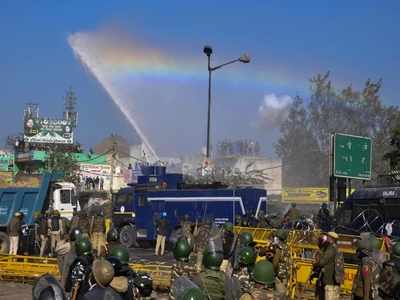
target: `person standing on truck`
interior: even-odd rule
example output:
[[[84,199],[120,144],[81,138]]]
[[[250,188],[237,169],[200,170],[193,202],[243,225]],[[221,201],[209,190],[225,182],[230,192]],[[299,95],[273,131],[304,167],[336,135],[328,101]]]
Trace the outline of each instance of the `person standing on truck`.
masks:
[[[54,210],[51,216],[48,220],[48,227],[50,232],[51,248],[51,252],[52,256],[54,256],[57,245],[61,241],[61,237],[63,234],[63,223],[58,210]]]
[[[155,251],[155,255],[158,256],[160,252],[160,256],[164,256],[165,247],[166,237],[168,234],[168,223],[165,217],[163,215],[157,222],[157,228],[156,226],[157,235]]]
[[[105,221],[102,209],[99,207],[94,211],[93,215],[90,220],[90,231],[89,231],[93,247],[97,254],[97,256],[101,256],[103,248],[107,247],[106,246],[105,235]]]
[[[19,243],[19,237],[21,233],[21,229],[23,217],[23,214],[20,212],[16,212],[8,225],[7,230],[8,235],[10,239],[10,245],[9,254],[12,255],[17,255]]]

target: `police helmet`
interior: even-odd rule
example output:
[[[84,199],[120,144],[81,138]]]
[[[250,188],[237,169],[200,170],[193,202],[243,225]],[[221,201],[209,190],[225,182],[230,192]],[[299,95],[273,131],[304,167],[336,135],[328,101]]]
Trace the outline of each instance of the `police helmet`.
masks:
[[[105,258],[110,262],[114,269],[114,272],[117,273],[121,270],[122,265],[120,259],[116,257],[112,256],[109,256]]]
[[[218,271],[223,260],[223,254],[220,252],[213,252],[205,251],[204,255],[203,256],[203,264],[205,268]]]
[[[134,279],[134,284],[135,286],[139,291],[141,297],[149,297],[151,294],[153,290],[153,282],[151,276],[146,273],[140,272],[139,272],[135,278]]]
[[[245,266],[249,266],[254,264],[256,260],[256,254],[253,248],[249,246],[245,246],[240,250],[239,257],[240,264],[244,265]]]
[[[111,282],[114,277],[114,269],[111,263],[103,258],[99,258],[101,259],[97,259],[93,262],[92,269],[93,275],[95,280],[97,284],[104,288],[105,287]]]
[[[75,246],[77,256],[89,255],[92,251],[92,246],[90,240],[86,238],[82,237],[81,237],[76,241]]]
[[[241,234],[240,232],[240,236],[239,238],[242,245],[249,245],[253,244],[253,238],[251,234],[252,233],[246,232],[242,232]]]
[[[179,261],[187,261],[192,250],[192,248],[186,238],[180,238],[175,244],[173,251],[174,258]]]
[[[272,263],[267,260],[263,259],[263,260],[258,261],[255,265],[253,272],[253,280],[258,283],[264,284],[268,286],[274,284],[275,280],[275,274]]]
[[[112,228],[108,231],[107,236],[107,241],[110,242],[118,241],[119,238],[118,231],[116,228]]]
[[[227,231],[232,232],[233,230],[233,224],[230,222],[225,222],[223,226],[223,228]]]
[[[115,257],[119,259],[122,264],[128,264],[129,262],[129,253],[127,248],[121,245],[119,245],[111,248],[110,254],[109,256]]]
[[[73,228],[70,233],[70,238],[69,236],[70,241],[76,241],[80,236],[81,238],[82,233],[80,229],[78,228]]]

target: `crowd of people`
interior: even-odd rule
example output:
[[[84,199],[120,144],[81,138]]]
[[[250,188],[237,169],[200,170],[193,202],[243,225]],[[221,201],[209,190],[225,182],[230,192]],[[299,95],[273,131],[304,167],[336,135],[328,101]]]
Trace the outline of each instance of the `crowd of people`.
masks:
[[[94,177],[88,176],[82,176],[84,177],[80,178],[80,185],[82,189],[87,190],[104,190],[104,178],[101,176],[92,176]]]
[[[288,241],[289,230],[284,228],[275,230],[268,243],[268,247],[256,247],[250,232],[235,233],[233,225],[228,222],[221,225],[215,224],[211,218],[205,218],[200,222],[193,222],[187,214],[180,219],[181,234],[173,243],[172,252],[176,262],[172,267],[172,281],[169,293],[157,294],[156,299],[212,299],[254,300],[259,299],[288,299],[293,263]],[[135,272],[129,265],[129,251],[118,243],[118,235],[107,222],[108,214],[98,206],[89,213],[75,212],[71,221],[67,224],[57,211],[35,214],[41,256],[51,255],[57,257],[61,278],[57,287],[71,299],[144,299],[152,295],[152,278],[147,274]],[[355,243],[356,252],[359,265],[358,272],[354,278],[352,295],[352,299],[400,299],[400,243],[391,244],[389,239],[380,240],[371,233],[362,233]],[[315,298],[327,300],[340,299],[340,288],[345,278],[343,254],[339,251],[338,241],[340,236],[333,231],[323,231],[318,240],[318,250],[314,256],[313,269],[309,281],[315,281]],[[169,235],[167,219],[162,216],[156,222],[157,233],[155,255],[164,255],[166,239]],[[11,240],[10,254],[16,254],[18,250],[18,234],[23,221],[23,214],[18,212],[8,227]],[[38,295],[55,294],[54,286],[49,290],[49,283],[53,280],[46,275],[37,282],[34,292]],[[287,214],[289,220],[299,218],[293,205]],[[45,299],[38,296],[34,299]]]

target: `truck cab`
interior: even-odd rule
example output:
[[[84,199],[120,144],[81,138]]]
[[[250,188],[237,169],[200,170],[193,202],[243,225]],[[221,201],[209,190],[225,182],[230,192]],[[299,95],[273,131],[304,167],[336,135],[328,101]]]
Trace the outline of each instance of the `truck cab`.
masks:
[[[51,206],[53,210],[57,210],[60,212],[61,216],[71,220],[73,213],[74,209],[75,210],[79,211],[80,209],[79,201],[77,201],[76,188],[73,183],[65,182],[58,182],[54,184],[52,201]]]

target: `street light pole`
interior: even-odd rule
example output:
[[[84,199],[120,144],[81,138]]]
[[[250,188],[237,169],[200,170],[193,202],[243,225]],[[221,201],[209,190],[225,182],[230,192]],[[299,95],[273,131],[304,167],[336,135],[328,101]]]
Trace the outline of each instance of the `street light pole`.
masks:
[[[243,54],[238,58],[219,65],[214,67],[211,66],[211,55],[213,51],[211,46],[206,46],[203,48],[203,52],[207,55],[208,61],[209,82],[208,83],[208,104],[207,125],[207,135],[206,154],[206,158],[209,159],[210,157],[210,130],[211,108],[211,76],[212,72],[225,66],[237,62],[248,63],[250,62],[250,58],[247,54]]]
[[[210,128],[211,108],[211,73],[212,75],[211,60],[210,55],[206,55],[208,56],[208,70],[209,74],[208,91],[208,105],[207,124],[207,135],[206,154],[206,155],[207,160],[210,156]]]

